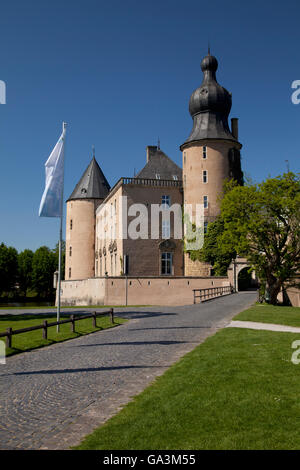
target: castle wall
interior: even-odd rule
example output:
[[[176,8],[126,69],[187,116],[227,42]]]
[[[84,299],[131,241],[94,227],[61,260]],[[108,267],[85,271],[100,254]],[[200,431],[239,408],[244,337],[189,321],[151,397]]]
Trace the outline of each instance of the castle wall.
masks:
[[[61,305],[69,305],[67,306],[76,305],[103,305],[105,297],[105,283],[106,279],[94,278],[79,280],[62,281],[61,286]]]
[[[122,185],[108,197],[107,197],[104,204],[99,206],[96,212],[96,223],[95,246],[95,276],[105,276],[105,274],[117,276],[121,274],[123,267],[123,239],[119,236],[120,226],[120,222],[122,226],[122,214],[120,214],[119,200],[122,196]]]
[[[193,304],[193,289],[226,286],[230,285],[227,277],[170,277],[120,277],[98,278],[75,281],[62,281],[61,305],[126,305],[126,296],[127,298],[127,305],[187,305]]]
[[[188,204],[203,204],[203,197],[208,195],[208,207],[204,213],[205,218],[210,222],[219,214],[220,210],[218,198],[222,192],[224,180],[229,177],[229,168],[228,149],[234,146],[233,142],[221,141],[204,141],[197,143],[193,143],[183,149],[183,167],[184,189],[184,202]],[[203,183],[203,171],[207,171],[207,182]],[[203,147],[206,146],[206,158],[203,158]]]
[[[95,244],[95,210],[100,201],[93,199],[84,199],[80,200],[72,200],[67,202],[66,227],[66,253],[65,276],[65,280],[74,279],[86,279],[94,276]]]
[[[228,154],[228,150],[235,145],[232,141],[222,141],[204,140],[200,142],[195,142],[184,146],[183,151],[183,173],[184,195],[184,203],[192,205],[192,214],[195,215],[197,204],[204,205],[204,196],[207,196],[207,208],[204,208],[204,222],[210,223],[215,220],[220,211],[220,203],[219,198],[222,193],[225,178],[229,178],[230,172]],[[187,253],[185,256],[185,267],[184,271],[185,275],[189,276],[210,275],[210,264],[197,261],[192,261]],[[203,172],[206,171],[206,182],[203,181]],[[206,148],[205,158],[203,158],[203,149],[204,145]]]
[[[104,276],[106,271],[109,276],[120,275],[124,261],[124,255],[128,256],[129,275],[140,276],[157,276],[161,274],[161,250],[159,245],[163,241],[161,231],[161,219],[160,224],[159,239],[151,239],[151,204],[161,205],[163,195],[169,195],[171,204],[182,205],[182,193],[179,187],[173,186],[162,186],[158,180],[157,185],[153,183],[148,185],[135,183],[122,185],[114,191],[110,197],[106,198],[105,203],[97,209],[96,218],[96,251],[95,276]],[[140,216],[138,212],[132,216],[126,215],[133,204],[142,204],[147,208],[146,224],[148,228],[148,238],[144,239],[140,238],[134,240],[130,236],[130,223]],[[173,246],[171,250],[173,257],[173,276],[183,275],[183,256],[181,239],[174,239],[174,218],[171,212],[170,221],[170,234]],[[121,209],[119,205],[121,197],[127,198],[127,207],[124,214],[120,215]],[[120,223],[126,235],[123,240],[120,231]],[[115,211],[115,220],[110,214]],[[182,226],[182,219],[180,215],[180,223]]]
[[[292,306],[296,307],[300,307],[300,289],[296,287],[289,287],[286,289],[286,293],[290,301]],[[297,282],[300,282],[300,279],[298,279]]]
[[[186,272],[188,276],[210,276],[211,272],[211,265],[208,263],[197,260],[194,261],[190,259],[189,253],[185,253],[184,256],[184,262],[185,274]]]
[[[139,203],[146,204],[148,211],[148,239],[142,239],[132,240],[129,237],[123,241],[123,246],[124,254],[129,255],[129,275],[140,276],[159,276],[161,273],[161,251],[159,247],[160,243],[164,240],[162,237],[162,224],[160,218],[159,229],[159,239],[151,239],[151,204],[161,205],[163,195],[170,195],[170,205],[177,204],[182,205],[182,194],[177,187],[143,186],[127,185],[123,187],[123,195],[127,197],[128,207],[135,203]],[[173,255],[173,275],[178,276],[183,275],[183,263],[182,242],[178,239],[174,239],[174,221],[172,213],[170,219],[170,237],[175,246],[174,250],[170,250]],[[136,216],[128,217],[128,227],[130,227],[130,223]]]

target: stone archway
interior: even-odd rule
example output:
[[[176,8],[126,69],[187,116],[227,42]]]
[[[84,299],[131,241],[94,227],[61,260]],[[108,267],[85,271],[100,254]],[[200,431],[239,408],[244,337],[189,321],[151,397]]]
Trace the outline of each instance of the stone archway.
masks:
[[[248,272],[250,267],[246,266],[239,271],[239,272],[237,276],[237,290],[240,291],[246,291],[252,288],[253,286],[253,281],[252,274]]]
[[[248,262],[246,258],[237,257],[236,259],[233,259],[229,266],[227,273],[230,283],[233,288],[237,293],[238,291],[238,278],[239,274],[242,270],[246,268],[250,268],[250,264]]]

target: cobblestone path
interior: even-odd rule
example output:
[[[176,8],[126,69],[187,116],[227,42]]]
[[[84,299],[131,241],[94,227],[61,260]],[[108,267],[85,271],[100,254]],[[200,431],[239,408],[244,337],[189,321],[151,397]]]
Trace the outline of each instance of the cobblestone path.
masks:
[[[118,315],[131,320],[127,323],[112,329],[92,334],[42,349],[20,354],[7,359],[6,365],[0,365],[0,449],[66,449],[79,443],[84,436],[103,423],[181,357],[218,329],[227,325],[233,316],[251,305],[256,299],[256,292],[247,292],[223,297],[203,304],[183,307],[147,307],[135,309],[120,310]]]

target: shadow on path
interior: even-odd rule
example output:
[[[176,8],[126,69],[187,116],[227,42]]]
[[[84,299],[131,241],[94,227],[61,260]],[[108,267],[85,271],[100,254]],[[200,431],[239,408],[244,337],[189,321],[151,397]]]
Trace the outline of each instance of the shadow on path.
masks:
[[[23,375],[28,375],[51,374],[63,374],[72,373],[91,372],[120,370],[133,369],[145,369],[156,368],[154,369],[169,367],[168,365],[164,366],[154,366],[138,365],[136,366],[125,366],[107,367],[87,368],[69,369],[65,369],[57,370],[59,369],[50,370],[28,371],[18,372],[11,374],[3,374],[6,375],[11,375],[9,376],[16,375],[14,376]]]
[[[136,345],[140,346],[155,345],[166,345],[179,344],[196,343],[193,341],[169,341],[165,340],[167,341],[149,341],[123,342],[103,343],[88,344],[84,345],[84,344],[76,346],[75,347],[83,348],[87,347],[104,346],[119,346],[117,345],[125,346],[129,346]]]
[[[140,331],[155,330],[159,330],[178,329],[209,329],[213,327],[210,325],[208,326],[187,326],[169,327],[162,327],[138,328],[128,328],[129,331]]]

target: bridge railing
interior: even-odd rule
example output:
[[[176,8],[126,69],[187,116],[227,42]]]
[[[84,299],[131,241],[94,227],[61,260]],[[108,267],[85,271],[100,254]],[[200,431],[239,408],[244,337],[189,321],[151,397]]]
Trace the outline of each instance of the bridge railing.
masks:
[[[194,299],[194,304],[198,303],[197,302],[197,299],[199,299],[199,303],[215,298],[233,293],[233,289],[232,286],[221,286],[219,287],[206,288],[198,289],[193,289]]]

